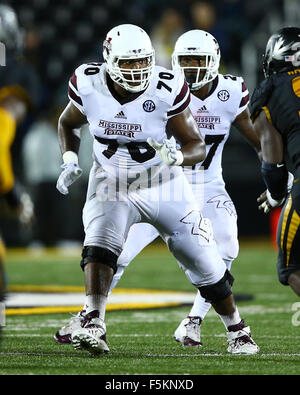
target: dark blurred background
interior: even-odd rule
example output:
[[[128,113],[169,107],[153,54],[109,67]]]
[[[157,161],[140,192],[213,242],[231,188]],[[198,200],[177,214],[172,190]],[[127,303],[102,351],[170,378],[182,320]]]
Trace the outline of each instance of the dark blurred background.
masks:
[[[87,130],[83,131],[79,160],[85,174],[71,188],[70,194],[65,198],[54,187],[60,172],[61,158],[56,134],[58,116],[67,103],[67,83],[75,68],[81,64],[92,61],[102,61],[102,42],[107,31],[118,24],[133,23],[143,27],[151,37],[156,53],[157,64],[169,67],[174,44],[178,36],[187,30],[197,28],[209,31],[217,38],[221,49],[221,67],[220,72],[243,76],[250,92],[263,77],[261,70],[261,58],[269,35],[280,27],[299,24],[300,14],[299,0],[243,0],[203,1],[181,0],[80,0],[13,0],[0,2],[16,9],[20,24],[25,32],[25,59],[33,69],[38,81],[36,88],[36,106],[19,128],[13,147],[15,173],[19,181],[30,193],[35,205],[36,219],[33,227],[24,230],[18,222],[1,218],[0,226],[7,246],[32,245],[47,246],[81,244],[83,237],[81,212],[85,199],[86,188],[91,158],[91,138]],[[223,158],[224,177],[230,194],[237,208],[240,237],[262,237],[270,234],[269,217],[262,214],[257,209],[256,198],[264,189],[258,161],[254,152],[233,127],[231,136],[225,147]]]

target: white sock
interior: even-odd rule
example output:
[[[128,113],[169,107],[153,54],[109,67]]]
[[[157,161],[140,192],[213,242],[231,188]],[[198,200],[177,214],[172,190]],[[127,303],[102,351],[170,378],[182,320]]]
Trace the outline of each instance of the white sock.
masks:
[[[196,316],[201,318],[202,321],[206,315],[211,307],[211,304],[205,301],[205,299],[201,296],[199,291],[198,291],[191,310],[189,314],[189,316]]]
[[[240,323],[242,319],[241,318],[238,310],[237,307],[236,308],[235,312],[231,315],[219,315],[226,329],[227,330],[229,326],[236,325]]]
[[[83,308],[84,311],[85,309],[85,313],[86,312],[88,304],[88,297],[86,294],[85,298],[85,302]]]
[[[97,310],[99,311],[99,318],[103,320],[104,322],[106,306],[107,301],[107,297],[102,295],[95,294],[93,295],[87,295],[85,299],[85,305],[86,313],[88,313],[92,311]]]

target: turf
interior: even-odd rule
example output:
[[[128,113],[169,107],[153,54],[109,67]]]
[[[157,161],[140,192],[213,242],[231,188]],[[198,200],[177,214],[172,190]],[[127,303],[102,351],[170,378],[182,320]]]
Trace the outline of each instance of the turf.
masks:
[[[106,317],[107,331],[110,353],[99,357],[92,357],[87,352],[76,351],[70,346],[56,344],[53,339],[54,332],[67,322],[70,316],[66,314],[26,315],[7,316],[6,326],[3,332],[0,356],[0,375],[7,375],[148,375],[220,375],[298,375],[300,371],[300,336],[299,329],[300,319],[295,316],[298,298],[288,287],[284,287],[278,282],[276,272],[276,252],[269,244],[259,243],[250,244],[241,243],[240,255],[233,265],[232,271],[235,277],[234,290],[238,297],[248,293],[254,297],[250,300],[237,302],[242,316],[251,327],[253,336],[261,349],[260,354],[252,356],[235,356],[227,354],[225,332],[222,322],[212,309],[201,326],[203,348],[185,348],[174,341],[173,334],[178,324],[189,313],[189,306],[175,308],[125,311],[108,311]],[[54,250],[39,254],[22,251],[9,251],[7,269],[10,285],[83,285],[82,273],[79,268],[77,255],[66,255]],[[159,244],[155,244],[143,251],[141,255],[134,260],[119,283],[119,287],[191,291],[192,287],[165,247]]]

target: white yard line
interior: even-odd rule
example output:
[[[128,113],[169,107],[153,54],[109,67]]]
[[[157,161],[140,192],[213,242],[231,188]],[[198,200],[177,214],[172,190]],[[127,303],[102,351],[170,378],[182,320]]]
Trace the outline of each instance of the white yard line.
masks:
[[[172,336],[169,334],[160,335],[158,334],[109,334],[109,338],[116,337],[166,337],[170,338]],[[3,336],[8,337],[50,337],[50,339],[52,335],[47,334],[29,333],[18,334],[14,333],[5,333],[5,329],[3,332]],[[296,336],[292,336],[268,335],[257,335],[256,333],[255,338],[259,338],[280,339],[299,339],[300,335]],[[205,338],[209,337],[226,338],[225,332],[224,334],[215,334],[211,335],[205,334],[201,334],[201,337]]]
[[[160,358],[178,357],[180,358],[184,357],[191,358],[216,357],[232,357],[236,358],[245,356],[246,355],[235,355],[227,353],[212,353],[198,352],[200,353],[186,354],[182,353],[178,354],[149,354],[141,355],[141,357]],[[3,355],[8,355],[33,356],[42,357],[48,356],[52,356],[56,353],[51,354],[49,353],[19,352],[0,352],[0,356]],[[300,357],[300,353],[261,353],[254,355],[256,358],[263,357],[272,357],[276,356],[281,357]],[[66,353],[65,356],[70,357],[72,355]],[[66,345],[61,347],[67,347]],[[77,352],[76,355],[80,355]]]

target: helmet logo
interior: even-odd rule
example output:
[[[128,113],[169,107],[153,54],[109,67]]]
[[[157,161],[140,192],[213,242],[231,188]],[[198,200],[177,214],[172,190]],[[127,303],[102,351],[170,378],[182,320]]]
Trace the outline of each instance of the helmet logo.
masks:
[[[287,44],[288,45],[283,46],[284,41],[281,37],[275,44],[274,46],[273,53],[273,58],[277,60],[283,60],[286,62],[290,62],[294,65],[292,66],[298,67],[300,64],[300,51],[298,51],[293,54],[289,54],[286,52],[295,51],[300,48],[300,42],[296,42]]]
[[[278,60],[282,60],[284,58],[284,54],[291,49],[291,45],[289,44],[283,46],[284,42],[283,38],[279,37],[281,38],[276,42],[275,43],[273,51],[273,58]]]
[[[217,96],[220,100],[224,102],[228,100],[230,96],[229,92],[226,90],[222,90],[218,92]]]
[[[215,43],[216,47],[216,51],[219,56],[220,50],[219,45],[216,39],[214,37],[213,40]]]
[[[112,39],[113,38],[109,37],[105,40],[104,39],[103,46],[107,53],[108,56],[109,54],[109,53],[111,50],[111,43]]]

